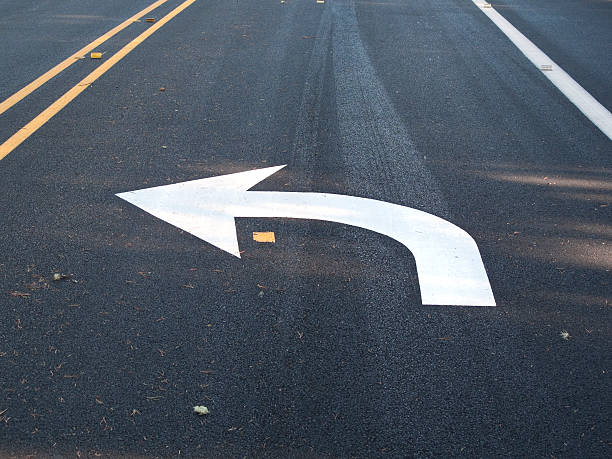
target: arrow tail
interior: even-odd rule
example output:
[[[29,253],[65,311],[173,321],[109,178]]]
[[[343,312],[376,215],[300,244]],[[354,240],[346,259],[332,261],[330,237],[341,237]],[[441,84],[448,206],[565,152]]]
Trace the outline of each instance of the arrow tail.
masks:
[[[395,239],[409,249],[415,260],[423,304],[432,305],[480,306],[496,306],[488,278],[476,243],[468,233],[446,220],[419,210],[381,201],[364,198],[322,193],[268,192],[248,191],[231,206],[230,213],[238,217],[259,217],[294,218],[328,221],[364,228]]]

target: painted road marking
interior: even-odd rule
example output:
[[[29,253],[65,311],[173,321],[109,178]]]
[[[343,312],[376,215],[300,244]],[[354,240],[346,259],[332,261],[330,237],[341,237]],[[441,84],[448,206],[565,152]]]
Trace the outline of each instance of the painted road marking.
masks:
[[[197,0],[187,0],[181,4],[109,58],[74,87],[67,92],[31,121],[18,131],[0,146],[0,160],[7,156],[18,146],[66,106],[90,85],[118,62],[155,32],[181,12]]]
[[[476,243],[468,233],[447,221],[422,211],[377,200],[336,194],[296,192],[251,191],[247,190],[285,166],[278,166],[116,194],[121,198],[157,217],[240,258],[235,222],[235,217],[253,217],[292,218],[322,220],[360,227],[391,237],[406,246],[415,258],[423,305],[496,306],[488,278]]]
[[[573,79],[559,66],[511,24],[493,8],[478,0],[472,0],[481,10],[517,47],[576,107],[612,141],[612,114]]]
[[[264,243],[275,243],[275,233],[273,232],[253,232],[253,240],[257,242]]]
[[[91,51],[130,25],[137,21],[143,16],[155,9],[168,0],[158,0],[152,4],[120,24],[81,49],[60,63],[17,92],[8,98],[0,104],[0,115],[7,110],[74,63],[85,56]]]

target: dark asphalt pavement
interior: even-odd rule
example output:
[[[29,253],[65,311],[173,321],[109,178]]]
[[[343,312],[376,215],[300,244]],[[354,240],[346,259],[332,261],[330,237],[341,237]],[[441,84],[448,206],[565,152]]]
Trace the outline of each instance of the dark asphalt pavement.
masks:
[[[0,457],[50,456],[157,457],[612,457],[612,274],[612,142],[554,87],[470,0],[297,1],[197,0],[134,50],[0,162]],[[237,218],[240,260],[116,198],[115,193],[283,164],[288,166],[256,186],[256,190],[326,192],[371,198],[416,208],[448,220],[468,232],[478,246],[498,305],[494,308],[421,305],[415,262],[409,251],[395,240],[358,228],[315,220]],[[0,0],[0,102],[46,71],[153,1]],[[508,0],[493,6],[612,111],[612,2],[600,0]],[[88,58],[79,61],[0,116],[0,144],[101,64]],[[106,59],[152,24],[139,21],[99,47]],[[253,231],[274,231],[275,244],[253,242]],[[160,19],[181,2],[171,0],[146,16]],[[193,414],[195,404],[209,407],[208,416]],[[54,272],[68,277],[54,282]]]

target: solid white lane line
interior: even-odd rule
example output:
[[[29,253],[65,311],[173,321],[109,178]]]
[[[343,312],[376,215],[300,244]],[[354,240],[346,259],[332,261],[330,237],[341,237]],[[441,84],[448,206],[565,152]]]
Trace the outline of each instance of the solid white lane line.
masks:
[[[479,0],[472,0],[473,2],[514,44],[578,109],[612,141],[612,114],[558,65],[503,17],[494,8]]]

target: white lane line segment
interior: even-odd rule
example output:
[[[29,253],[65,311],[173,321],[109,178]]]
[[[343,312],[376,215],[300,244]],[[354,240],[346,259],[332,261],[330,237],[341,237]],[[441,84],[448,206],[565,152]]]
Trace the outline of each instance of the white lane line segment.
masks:
[[[488,4],[478,0],[471,0],[513,43],[576,107],[612,141],[612,114],[558,65],[492,7]]]

